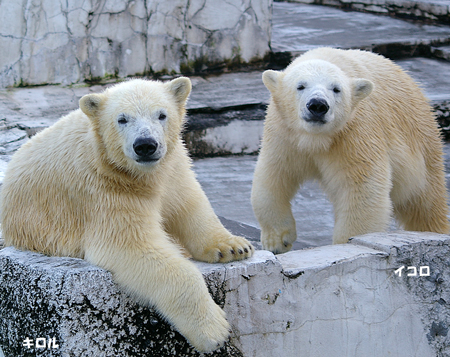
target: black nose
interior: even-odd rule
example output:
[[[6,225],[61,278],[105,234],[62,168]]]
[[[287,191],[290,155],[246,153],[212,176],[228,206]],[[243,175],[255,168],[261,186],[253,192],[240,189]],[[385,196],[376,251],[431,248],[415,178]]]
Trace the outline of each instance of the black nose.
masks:
[[[158,143],[152,138],[137,138],[133,145],[133,148],[136,154],[141,157],[148,157],[155,153],[158,147]]]
[[[327,113],[329,109],[329,106],[325,100],[313,98],[308,102],[306,106],[307,108],[310,112],[312,114],[316,117],[321,117]]]

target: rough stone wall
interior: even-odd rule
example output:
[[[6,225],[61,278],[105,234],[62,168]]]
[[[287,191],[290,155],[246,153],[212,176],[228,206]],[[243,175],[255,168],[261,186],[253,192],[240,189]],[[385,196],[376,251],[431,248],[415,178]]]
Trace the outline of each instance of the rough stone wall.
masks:
[[[389,356],[450,356],[450,246],[450,236],[426,233],[401,232],[397,233],[377,233],[356,237],[349,244],[294,251],[276,256],[266,251],[257,251],[255,256],[245,261],[226,264],[195,263],[203,274],[215,301],[224,308],[233,330],[232,338],[225,347],[210,356]],[[109,273],[78,259],[47,257],[35,253],[18,251],[12,248],[0,249],[0,345],[6,356],[125,356],[155,355],[160,356],[199,356],[182,337],[161,319],[154,310],[136,305],[114,285]],[[40,350],[22,346],[27,337],[34,341],[38,338],[54,339],[59,347],[54,349]],[[421,274],[421,267],[428,267],[428,274]],[[403,266],[402,276],[395,272]]]
[[[36,253],[18,251],[11,248],[6,248],[0,251],[1,258],[0,267],[0,345],[6,356],[43,356],[47,357],[66,356],[80,357],[141,356],[202,356],[188,344],[184,338],[169,325],[152,309],[137,305],[117,288],[110,273],[79,259],[47,257]],[[228,344],[213,356],[242,356],[236,348]],[[36,340],[46,338],[45,348],[44,343]],[[28,346],[27,337],[30,342]]]
[[[187,73],[235,63],[244,63],[263,58],[268,53],[271,31],[272,0],[173,0],[169,1],[163,0],[89,0],[85,1],[69,0],[17,0],[19,1],[0,1],[0,87],[60,83],[67,84],[112,76],[124,77],[132,75],[155,73]]]

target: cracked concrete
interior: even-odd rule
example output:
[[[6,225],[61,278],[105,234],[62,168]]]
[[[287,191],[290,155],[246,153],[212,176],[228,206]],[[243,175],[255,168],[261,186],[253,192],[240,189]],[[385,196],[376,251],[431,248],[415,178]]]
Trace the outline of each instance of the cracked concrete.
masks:
[[[203,275],[213,298],[225,311],[233,331],[231,339],[224,348],[209,355],[214,356],[334,356],[448,356],[450,352],[450,337],[448,330],[450,311],[450,257],[450,236],[427,233],[393,232],[370,234],[353,238],[349,244],[292,251],[276,256],[266,251],[258,251],[248,260],[223,264],[195,263]],[[48,257],[35,253],[18,251],[13,248],[0,249],[0,346],[7,355],[22,355],[27,352],[22,344],[24,337],[36,338],[40,336],[56,337],[61,347],[44,356],[138,356],[158,350],[158,356],[199,356],[182,337],[161,319],[153,309],[136,305],[112,282],[111,274],[80,259]],[[429,266],[430,276],[399,276],[394,272],[402,265],[419,267]]]
[[[211,67],[222,67],[232,63],[245,63],[262,59],[269,51],[271,11],[271,0],[254,1],[248,0],[232,0],[225,2],[214,0],[195,1],[179,0],[169,2],[144,0],[128,1],[123,0],[90,2],[61,1],[44,0],[38,3],[21,0],[13,3],[0,2],[0,48],[7,48],[0,59],[0,88],[19,85],[68,84],[110,77],[123,77],[153,73],[173,73],[201,71]]]

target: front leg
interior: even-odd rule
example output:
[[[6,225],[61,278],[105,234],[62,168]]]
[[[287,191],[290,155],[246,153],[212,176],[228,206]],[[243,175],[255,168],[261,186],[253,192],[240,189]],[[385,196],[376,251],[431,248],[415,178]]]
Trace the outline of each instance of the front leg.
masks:
[[[226,320],[224,311],[214,302],[209,294],[202,275],[195,265],[181,254],[181,249],[175,245],[160,227],[152,227],[151,222],[137,234],[138,230],[136,224],[132,230],[110,231],[107,227],[103,230],[96,228],[85,247],[86,252],[85,257],[88,261],[112,272],[115,281],[140,302],[146,305],[152,305],[190,342],[193,347],[202,352],[210,352],[220,347],[228,339],[230,326]],[[104,236],[95,236],[96,232],[103,232]]]
[[[254,252],[254,247],[245,238],[233,235],[224,227],[216,215],[200,185],[192,172],[186,172],[182,175],[178,175],[184,179],[171,185],[170,197],[166,197],[167,200],[164,209],[165,230],[172,236],[176,238],[188,251],[194,259],[211,263],[220,262],[226,262],[244,259],[252,256]]]
[[[261,227],[261,241],[264,249],[271,251],[276,254],[289,251],[292,247],[293,242],[297,239],[296,224],[293,216],[290,202],[299,188],[300,182],[300,177],[289,163],[284,163],[279,160],[279,156],[274,159],[266,156],[264,150],[262,150],[255,169],[251,197],[252,204],[255,215]]]
[[[324,184],[325,190],[333,206],[335,217],[335,225],[333,233],[333,244],[340,244],[347,243],[349,238],[367,233],[385,231],[387,228],[391,216],[392,208],[390,197],[390,192],[391,188],[389,167],[380,165],[377,170],[366,167],[363,175],[360,167],[348,167],[344,170],[337,170],[333,173],[330,173],[328,179]]]

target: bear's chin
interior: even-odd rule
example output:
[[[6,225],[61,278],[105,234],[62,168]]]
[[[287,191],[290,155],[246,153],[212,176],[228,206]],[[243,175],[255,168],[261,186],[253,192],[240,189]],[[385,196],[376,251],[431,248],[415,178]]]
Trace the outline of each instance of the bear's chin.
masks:
[[[153,159],[136,159],[135,162],[140,166],[148,167],[155,166],[160,160],[160,158],[157,158]]]
[[[319,119],[313,118],[309,116],[304,116],[299,118],[301,130],[310,134],[323,135],[329,135],[331,136],[336,134],[344,128],[345,124],[345,120],[341,120],[333,115],[329,115]]]
[[[303,131],[305,131],[310,134],[331,134],[334,130],[334,126],[329,122],[325,120],[323,121],[310,121],[303,119],[301,119],[303,122],[301,126]]]

